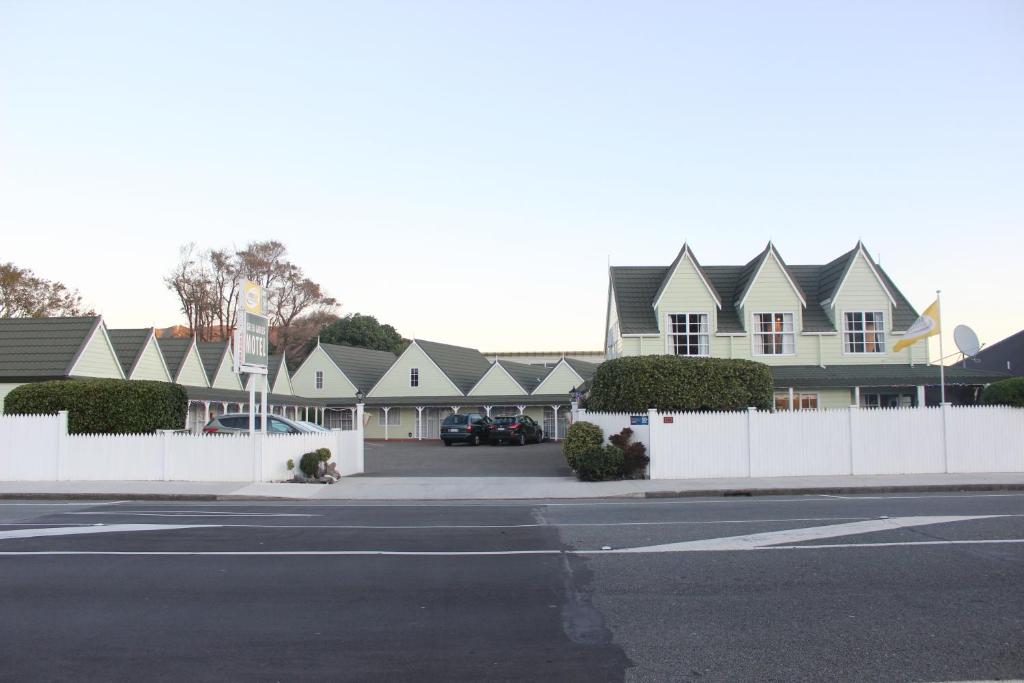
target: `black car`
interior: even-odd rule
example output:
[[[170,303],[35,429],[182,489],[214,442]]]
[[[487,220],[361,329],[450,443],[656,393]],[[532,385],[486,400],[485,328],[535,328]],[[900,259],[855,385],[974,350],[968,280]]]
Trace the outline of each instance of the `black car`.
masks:
[[[489,431],[492,421],[484,415],[479,413],[462,413],[451,415],[444,419],[440,427],[440,437],[446,446],[450,446],[454,443],[465,443],[476,446],[487,440]]]
[[[489,444],[494,445],[506,441],[522,446],[529,441],[540,443],[543,439],[543,432],[541,426],[534,420],[526,415],[497,417],[489,429]]]

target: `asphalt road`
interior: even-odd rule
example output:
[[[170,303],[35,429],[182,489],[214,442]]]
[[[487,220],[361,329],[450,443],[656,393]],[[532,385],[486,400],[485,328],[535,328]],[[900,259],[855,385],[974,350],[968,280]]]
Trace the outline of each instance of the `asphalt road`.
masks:
[[[419,442],[366,442],[364,476],[468,477],[573,477],[572,472],[567,465],[559,442],[532,443],[521,447],[506,444],[493,446],[486,445],[476,446],[456,444],[446,448],[439,440],[426,440]]]
[[[974,494],[778,497],[579,502],[430,504],[260,503],[63,503],[0,501],[0,679],[7,680],[731,680],[958,680],[1024,676],[1024,494]]]

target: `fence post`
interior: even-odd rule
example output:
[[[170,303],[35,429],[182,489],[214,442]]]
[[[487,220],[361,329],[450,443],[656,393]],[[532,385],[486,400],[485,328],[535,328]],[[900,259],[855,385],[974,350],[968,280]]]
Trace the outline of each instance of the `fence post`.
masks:
[[[356,404],[356,440],[355,465],[357,473],[364,473],[364,410],[365,404],[361,402]]]
[[[660,428],[658,417],[658,410],[654,408],[650,408],[647,412],[648,418],[649,437],[648,452],[649,461],[648,468],[648,479],[655,479],[657,450],[655,444],[660,441],[657,437],[656,431]]]
[[[849,407],[849,417],[848,421],[849,437],[848,441],[849,447],[849,474],[852,475],[855,473],[856,446],[856,437],[857,433],[856,424],[856,416],[859,410],[859,404],[851,404]]]
[[[752,477],[752,458],[754,445],[753,440],[753,422],[754,416],[757,410],[756,407],[748,407],[747,412],[746,428],[747,440],[747,454],[748,458],[747,477]]]
[[[948,401],[941,404],[942,424],[943,452],[944,472],[949,474],[949,418],[949,412],[951,405]]]
[[[65,480],[66,460],[69,448],[68,427],[68,411],[62,410],[57,413],[58,420],[56,478],[59,481]]]

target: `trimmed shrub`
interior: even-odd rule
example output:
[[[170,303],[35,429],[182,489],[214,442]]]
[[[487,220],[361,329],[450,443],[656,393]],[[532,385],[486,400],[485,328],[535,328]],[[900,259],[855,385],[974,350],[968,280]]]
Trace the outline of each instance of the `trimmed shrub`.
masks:
[[[4,414],[48,414],[63,410],[68,411],[68,430],[74,434],[99,433],[148,433],[163,429],[180,429],[184,427],[187,409],[187,394],[184,388],[177,384],[156,381],[105,379],[73,379],[26,384],[15,388],[4,398]]]
[[[319,472],[322,461],[319,452],[313,451],[302,454],[299,465],[300,470],[309,478],[314,478],[319,476]]]
[[[999,381],[985,387],[980,396],[980,403],[988,405],[1003,405],[1017,407],[1024,407],[1024,377],[1015,377]]]
[[[601,481],[621,479],[624,465],[624,453],[622,449],[610,444],[604,446],[592,447],[581,453],[577,459],[577,475],[580,481]]]
[[[604,443],[604,434],[600,427],[590,422],[580,421],[571,424],[562,443],[563,453],[570,468],[576,471],[578,457],[584,452],[592,448],[599,447]]]
[[[633,430],[626,426],[619,434],[608,437],[611,444],[623,450],[624,458],[622,477],[629,479],[645,479],[646,467],[650,460],[646,453],[646,446],[640,442],[632,442]]]
[[[599,366],[591,382],[586,405],[587,410],[610,412],[641,412],[651,408],[667,411],[725,411],[744,410],[749,407],[767,410],[773,407],[773,377],[767,365],[747,360],[712,358],[688,358],[669,355],[624,357],[606,361]]]

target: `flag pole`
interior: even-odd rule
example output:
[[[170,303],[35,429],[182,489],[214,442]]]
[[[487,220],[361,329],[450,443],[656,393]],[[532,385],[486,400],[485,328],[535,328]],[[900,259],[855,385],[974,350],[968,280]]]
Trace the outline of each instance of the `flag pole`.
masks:
[[[940,405],[945,405],[945,399],[944,363],[943,360],[944,357],[941,324],[942,317],[941,312],[941,290],[936,290],[937,298],[937,308],[939,327],[940,363]]]

